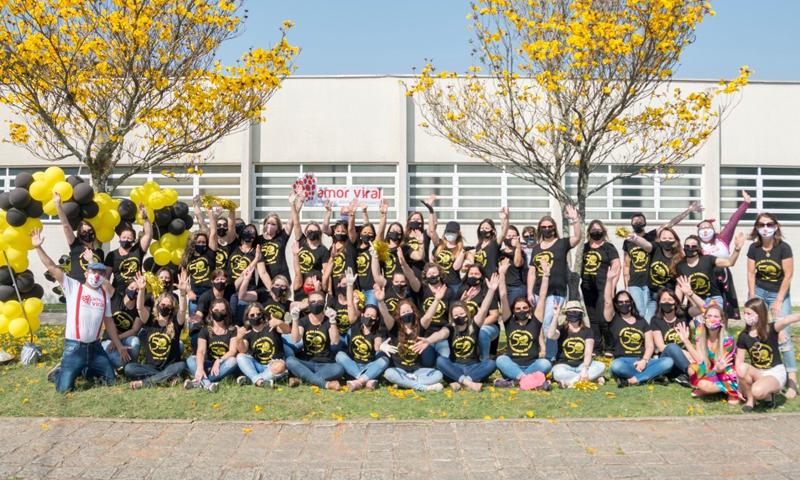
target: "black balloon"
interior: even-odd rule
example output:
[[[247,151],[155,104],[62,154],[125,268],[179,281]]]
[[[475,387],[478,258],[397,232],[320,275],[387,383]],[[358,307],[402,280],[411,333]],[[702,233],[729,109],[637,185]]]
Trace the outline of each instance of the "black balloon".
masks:
[[[171,207],[173,214],[173,218],[178,218],[183,217],[189,214],[189,208],[187,204],[183,202],[177,202]]]
[[[9,193],[9,200],[13,208],[14,207],[23,210],[27,208],[31,201],[30,193],[25,188],[17,187]]]
[[[0,285],[12,285],[11,273],[10,272],[9,268],[5,267],[0,267]]]
[[[81,210],[80,206],[77,202],[69,201],[62,203],[62,209],[64,213],[69,219],[80,218],[81,214]]]
[[[160,228],[156,227],[157,228],[153,228],[152,235],[153,239],[155,240],[159,240],[162,234],[162,232]]]
[[[27,172],[20,172],[15,178],[15,187],[22,188],[26,189],[33,183],[34,179],[31,173]]]
[[[99,212],[99,207],[97,203],[93,201],[80,206],[80,217],[84,219],[92,218],[96,217]]]
[[[11,286],[3,285],[0,288],[0,301],[4,301],[3,302],[11,300],[17,300],[15,289]]]
[[[41,202],[36,200],[32,200],[28,206],[25,210],[28,217],[33,218],[40,218],[43,214],[43,206]]]
[[[160,227],[167,227],[172,220],[172,213],[170,207],[166,207],[155,211],[155,223]]]
[[[158,269],[159,268],[154,262],[154,261],[153,257],[148,257],[146,258],[145,258],[142,265],[143,265],[143,270],[146,272],[150,272],[155,273]]]
[[[78,203],[82,205],[88,204],[88,203],[93,201],[94,191],[92,187],[88,183],[84,182],[80,183],[73,188],[73,199]]]
[[[22,226],[26,222],[27,218],[27,214],[23,211],[19,209],[15,208],[10,208],[7,212],[6,217],[7,223],[12,226],[17,227]]]
[[[184,221],[185,227],[187,230],[192,228],[193,224],[193,218],[192,216],[187,214],[188,215],[183,216],[182,219]]]
[[[129,230],[133,228],[131,224],[131,223],[128,222],[123,220],[115,227],[115,232],[118,236],[123,230],[123,229],[127,229]]]
[[[16,280],[17,287],[21,293],[25,293],[30,291],[34,286],[35,282],[33,274],[28,270],[27,270],[17,275]]]
[[[171,221],[168,228],[169,233],[176,235],[180,235],[186,230],[186,226],[182,218],[176,218]]]
[[[134,222],[136,217],[136,206],[133,201],[128,199],[124,199],[119,203],[118,211],[122,220],[129,222]]]
[[[44,288],[38,284],[34,284],[31,290],[21,295],[24,299],[31,298],[42,298],[44,294]]]
[[[12,207],[9,196],[9,192],[2,192],[4,193],[0,193],[0,207],[4,210],[8,210]]]
[[[84,183],[84,181],[80,176],[74,175],[72,175],[68,177],[66,181],[71,185],[73,186],[73,188],[77,185],[81,183]]]

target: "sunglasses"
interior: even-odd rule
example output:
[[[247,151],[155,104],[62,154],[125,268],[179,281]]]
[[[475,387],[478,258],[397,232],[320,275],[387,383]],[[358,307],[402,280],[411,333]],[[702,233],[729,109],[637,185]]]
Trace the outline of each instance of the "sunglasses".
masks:
[[[776,226],[776,224],[771,222],[767,223],[760,223],[760,222],[756,224],[757,229],[758,228],[771,228]]]
[[[629,301],[617,301],[616,304],[619,305],[631,305],[631,302]]]

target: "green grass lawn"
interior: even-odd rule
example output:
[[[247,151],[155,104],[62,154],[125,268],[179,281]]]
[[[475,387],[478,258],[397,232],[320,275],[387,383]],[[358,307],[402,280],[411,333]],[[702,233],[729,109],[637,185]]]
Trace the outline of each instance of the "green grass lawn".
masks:
[[[727,405],[721,398],[692,399],[689,390],[674,384],[667,386],[649,385],[619,389],[612,382],[593,391],[557,390],[550,392],[525,392],[514,389],[495,389],[489,386],[479,393],[461,391],[424,394],[384,387],[372,392],[330,392],[307,386],[290,389],[284,385],[272,390],[236,386],[232,381],[223,382],[216,394],[196,390],[186,391],[179,387],[130,391],[126,383],[113,387],[81,388],[66,395],[57,395],[53,385],[46,381],[46,372],[60,357],[63,327],[45,326],[39,333],[44,355],[43,361],[38,366],[28,367],[11,364],[0,368],[0,416],[74,416],[151,419],[258,420],[328,420],[378,419],[391,420],[424,419],[485,419],[594,417],[599,418],[741,414],[741,408]],[[780,396],[778,412],[800,411],[800,401],[785,402]],[[12,350],[20,346],[3,335],[0,344]]]

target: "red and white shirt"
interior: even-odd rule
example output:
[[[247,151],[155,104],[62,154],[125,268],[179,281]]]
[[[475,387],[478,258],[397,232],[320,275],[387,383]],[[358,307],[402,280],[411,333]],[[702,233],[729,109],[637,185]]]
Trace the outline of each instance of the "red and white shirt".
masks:
[[[109,318],[112,314],[110,303],[104,290],[100,289],[95,290],[65,275],[62,282],[62,289],[66,299],[66,318],[65,339],[89,343],[97,341],[104,316]]]

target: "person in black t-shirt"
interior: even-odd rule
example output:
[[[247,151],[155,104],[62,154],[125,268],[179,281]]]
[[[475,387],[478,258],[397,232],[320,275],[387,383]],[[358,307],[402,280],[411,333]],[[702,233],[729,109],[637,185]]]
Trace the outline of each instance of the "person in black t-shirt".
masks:
[[[350,207],[350,213],[348,223],[348,232],[349,240],[345,245],[345,257],[347,265],[352,265],[357,277],[356,288],[364,293],[367,304],[376,304],[377,302],[374,296],[373,287],[375,283],[372,265],[372,261],[374,254],[372,243],[376,238],[376,229],[368,220],[366,207],[361,207],[366,222],[357,229],[355,225],[355,201]]]
[[[624,291],[613,293],[615,288],[612,282],[607,282],[605,292],[604,310],[605,320],[610,323],[610,328],[614,341],[614,359],[611,365],[611,372],[617,380],[617,384],[619,388],[643,383],[667,373],[673,366],[673,361],[670,357],[653,358],[654,350],[654,345],[649,325],[639,314],[629,293]],[[615,277],[621,272],[618,262],[609,272],[609,278]]]
[[[429,260],[429,256],[431,241],[430,234],[425,230],[425,226],[423,214],[419,212],[412,212],[408,215],[405,230],[406,233],[404,242],[408,247],[410,252],[407,258],[408,263],[415,271],[419,272]],[[431,196],[426,203],[430,206],[430,215],[434,216],[432,204],[435,200],[435,196]]]
[[[323,288],[327,291],[332,291],[332,285],[336,285],[344,277],[346,268],[353,268],[353,265],[349,263],[346,253],[346,247],[348,240],[348,223],[341,221],[337,221],[333,228],[332,242],[328,261],[324,264],[323,271]],[[302,282],[297,279],[293,279],[293,289],[299,288]]]
[[[596,381],[602,385],[605,381],[602,375],[605,369],[605,364],[592,360],[592,353],[594,349],[594,338],[586,315],[579,301],[568,301],[564,308],[565,323],[560,326],[554,320],[547,333],[548,337],[558,341],[559,349],[555,364],[552,369],[552,378],[563,388],[573,388],[578,381]]]
[[[501,223],[500,232],[496,232],[494,221],[491,219],[485,219],[479,224],[477,232],[478,243],[476,244],[475,249],[470,256],[471,263],[478,265],[482,268],[486,276],[489,277],[497,272],[497,268],[499,259],[500,247],[504,242],[509,227],[508,212],[508,207],[503,207],[500,212]]]
[[[568,280],[570,272],[567,261],[567,257],[569,250],[578,245],[582,237],[582,230],[578,220],[578,214],[573,206],[567,205],[565,212],[571,226],[571,238],[559,238],[555,220],[550,216],[541,217],[537,227],[539,243],[533,248],[527,282],[528,300],[531,305],[535,305],[538,300],[533,293],[539,291],[541,280],[541,260],[546,260],[550,267],[549,287],[546,299],[543,327],[546,332],[553,318],[553,309],[556,304],[561,305],[567,296]],[[546,349],[546,358],[553,359],[557,352],[557,345],[555,341],[547,339],[545,343]]]
[[[197,342],[197,348],[194,355],[188,357],[186,361],[187,371],[193,377],[184,382],[184,389],[202,388],[212,392],[217,390],[219,381],[229,375],[235,375],[238,371],[236,357],[240,340],[247,331],[243,328],[238,329],[232,325],[231,309],[227,301],[223,299],[212,299],[210,307],[210,323],[202,327]]]
[[[155,299],[154,321],[149,322],[142,328],[140,335],[144,343],[144,363],[131,362],[126,365],[124,371],[126,377],[131,380],[130,388],[135,389],[163,384],[179,378],[186,367],[185,362],[180,360],[181,355],[180,336],[187,317],[187,303],[186,294],[189,289],[189,281],[186,274],[182,274],[179,283],[179,297],[177,308],[174,296],[168,292],[164,292]],[[137,300],[137,305],[140,309],[144,309],[144,299],[146,295],[146,283],[143,276],[138,274],[135,284],[138,291]]]
[[[623,243],[623,288],[630,293],[639,312],[648,322],[654,313],[648,310],[649,299],[648,276],[648,268],[650,261],[650,254],[631,240],[625,239]],[[654,242],[657,237],[657,229],[645,231],[647,223],[646,218],[642,213],[635,213],[630,219],[633,235],[641,237],[650,242]]]
[[[694,293],[687,277],[677,277],[677,291],[664,288],[657,293],[657,306],[655,314],[651,320],[650,325],[656,352],[663,357],[670,357],[673,361],[673,369],[667,374],[667,378],[673,378],[677,384],[687,387],[692,386],[687,372],[693,357],[682,340],[684,334],[693,342],[690,320],[703,309],[703,300]],[[687,298],[689,302],[688,308],[683,307],[681,298]]]
[[[443,282],[451,289],[455,291],[459,286],[461,282],[461,270],[464,264],[467,252],[471,249],[464,246],[464,242],[459,223],[455,221],[448,221],[441,238],[436,231],[438,220],[437,216],[433,213],[433,203],[427,205],[431,213],[428,230],[434,249],[431,261],[439,266],[443,273],[442,278]],[[429,201],[435,200],[435,197],[431,197]]]
[[[648,281],[649,295],[647,312],[655,312],[656,306],[656,293],[663,288],[675,289],[675,273],[672,267],[674,258],[675,262],[681,258],[681,242],[676,232],[671,227],[662,227],[658,229],[657,241],[653,242],[634,234],[629,235],[627,239],[650,255],[650,262],[648,266]]]
[[[294,238],[300,249],[298,256],[299,263],[299,267],[301,274],[305,274],[313,270],[322,271],[325,264],[328,260],[330,253],[327,247],[322,244],[322,227],[315,221],[308,221],[304,233],[300,219],[300,212],[302,208],[302,203],[291,209]],[[330,205],[326,206],[326,218],[329,223],[330,217]]]
[[[375,388],[380,377],[389,365],[389,359],[384,355],[378,355],[386,333],[378,307],[374,305],[367,305],[361,315],[352,322],[347,336],[348,340],[346,350],[339,351],[336,355],[335,360],[353,380],[347,382],[348,391],[352,392],[365,387],[371,390]],[[382,296],[382,289],[376,287],[376,296]],[[356,309],[351,309],[351,314],[357,313]]]
[[[118,249],[109,252],[105,259],[105,265],[110,268],[113,278],[111,285],[114,289],[122,290],[127,287],[130,282],[134,281],[136,274],[142,270],[142,261],[150,245],[152,238],[152,225],[147,215],[146,209],[140,204],[140,213],[143,220],[143,234],[137,243],[136,238],[136,232],[130,224],[122,224],[118,229],[119,245]]]
[[[422,284],[411,265],[406,260],[406,255],[400,250],[398,250],[397,260],[399,266],[389,278],[391,281],[387,283],[387,278],[381,273],[375,277],[375,282],[376,288],[382,288],[384,291],[386,305],[390,314],[394,315],[398,302],[407,298],[417,301],[422,288]]]
[[[606,353],[610,358],[613,343],[607,323],[603,317],[603,302],[606,282],[610,281],[616,285],[618,278],[609,277],[608,272],[611,267],[619,264],[619,255],[613,244],[609,242],[605,225],[600,220],[592,220],[587,227],[587,235],[589,239],[584,246],[581,279],[581,290],[593,333],[595,354]]]
[[[249,328],[242,338],[238,346],[239,352],[236,358],[238,367],[243,375],[236,379],[239,386],[251,383],[258,387],[273,387],[275,381],[285,376],[287,371],[283,346],[282,335],[290,333],[291,327],[280,318],[268,315],[266,310],[259,302],[253,302],[248,305],[244,312],[244,319]]]
[[[197,345],[197,338],[203,326],[209,324],[211,313],[211,308],[214,300],[223,299],[229,301],[233,293],[233,287],[229,282],[228,273],[224,270],[214,270],[211,275],[211,282],[212,288],[200,295],[197,301],[196,311],[190,315],[188,320],[189,334],[193,351],[196,351]]]
[[[426,318],[422,319],[423,335],[429,336],[447,325],[447,313],[449,309],[449,304],[456,299],[456,291],[447,286],[442,280],[442,267],[430,261],[423,269],[423,281],[418,299],[417,308],[422,311],[427,312],[431,305],[438,301],[438,306],[430,319]],[[427,368],[434,367],[437,356],[450,357],[449,345],[447,341],[439,341],[434,344],[434,349],[426,349],[422,357],[422,364]],[[437,292],[442,295],[437,301]]]
[[[200,296],[205,292],[211,289],[211,275],[216,264],[216,255],[214,247],[210,243],[208,234],[201,232],[195,232],[187,243],[181,263],[181,270],[187,272],[189,276],[191,286],[191,290],[188,294],[189,306],[189,314],[194,314],[197,308],[197,302]]]
[[[286,258],[286,250],[289,239],[293,229],[293,220],[290,218],[284,226],[278,213],[269,213],[264,220],[262,228],[262,235],[257,239],[261,249],[261,257],[266,268],[266,277],[264,280],[266,288],[271,288],[271,279],[278,275],[282,275],[289,279],[291,276]],[[303,202],[303,198],[292,193],[289,198],[289,203],[292,208],[298,208],[297,205]]]
[[[325,308],[325,297],[322,292],[316,291],[308,295],[308,315],[302,317],[297,321],[292,323],[292,342],[296,344],[302,340],[302,347],[297,355],[288,357],[286,363],[290,372],[304,381],[313,385],[331,390],[339,390],[340,384],[337,379],[343,376],[344,370],[339,364],[334,361],[332,346],[339,343],[339,331],[335,322],[335,312],[331,307]]]
[[[133,362],[138,361],[141,345],[139,335],[141,328],[148,321],[151,305],[144,304],[139,311],[137,298],[139,294],[137,281],[141,274],[137,273],[126,289],[116,291],[110,298],[112,317],[116,327],[119,339],[123,346],[127,347],[130,357]],[[112,343],[105,333],[102,345],[115,369],[124,365],[118,351],[111,348]]]
[[[490,297],[490,307],[479,328],[479,351],[481,361],[490,359],[492,341],[498,338],[500,329],[498,324],[499,316],[498,306],[495,292],[490,292],[485,282],[484,270],[479,265],[473,264],[467,270],[463,283],[457,292],[455,298],[466,305],[471,316],[476,316],[485,297]]]
[[[765,301],[757,297],[749,300],[744,306],[743,317],[746,327],[739,335],[737,341],[737,351],[735,364],[740,391],[746,400],[743,411],[748,412],[752,411],[756,401],[764,400],[781,391],[786,383],[787,377],[786,369],[783,363],[779,342],[779,333],[788,326],[800,320],[800,315],[796,314],[789,315],[770,323],[767,305]],[[745,355],[749,357],[749,364],[745,363]]]
[[[500,248],[498,263],[506,258],[511,263],[506,274],[506,282],[507,300],[509,304],[519,297],[525,298],[527,291],[525,283],[527,279],[527,266],[526,257],[520,242],[520,237],[518,229],[513,225],[509,226],[504,240]]]
[[[683,249],[683,258],[678,257],[673,260],[675,264],[675,271],[678,275],[687,277],[694,292],[704,300],[713,299],[719,305],[724,305],[724,300],[719,289],[719,284],[716,280],[715,269],[720,268],[734,267],[745,239],[745,235],[741,232],[735,237],[733,250],[729,258],[722,258],[703,254],[699,236],[691,235],[685,239]]]
[[[70,266],[66,275],[81,283],[85,283],[85,272],[89,263],[103,263],[104,255],[96,236],[95,231],[91,224],[83,220],[78,220],[77,212],[71,219],[65,212],[62,205],[60,195],[56,192],[53,196],[53,200],[69,250]]]

